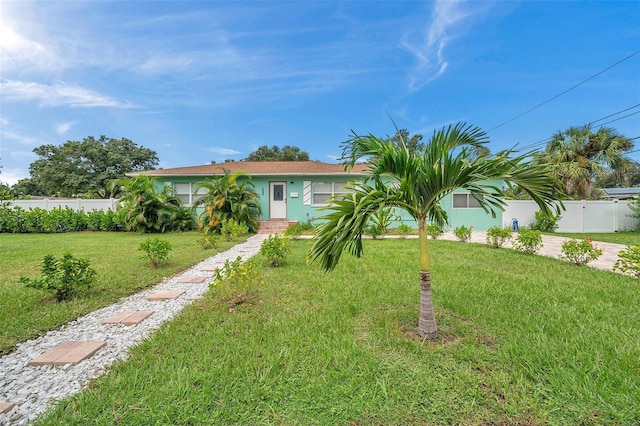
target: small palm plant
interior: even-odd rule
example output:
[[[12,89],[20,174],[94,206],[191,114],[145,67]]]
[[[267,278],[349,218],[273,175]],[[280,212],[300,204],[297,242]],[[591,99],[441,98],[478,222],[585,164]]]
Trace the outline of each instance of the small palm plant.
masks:
[[[316,230],[315,240],[309,255],[310,261],[319,261],[325,270],[333,270],[337,265],[345,249],[357,257],[363,254],[362,234],[370,217],[379,209],[388,206],[405,210],[417,221],[419,234],[420,306],[418,335],[429,338],[437,338],[437,327],[431,293],[431,258],[429,253],[427,235],[427,220],[443,228],[448,222],[448,215],[441,205],[443,198],[460,188],[468,191],[480,204],[483,209],[495,217],[495,210],[504,208],[504,194],[501,187],[491,182],[497,180],[506,182],[508,186],[519,185],[546,212],[551,212],[550,206],[560,198],[560,182],[549,175],[547,165],[529,163],[530,153],[518,155],[512,150],[502,151],[493,156],[483,149],[488,140],[486,134],[476,127],[461,123],[436,131],[422,150],[408,150],[405,140],[398,144],[371,135],[365,136],[355,135],[343,145],[342,159],[347,170],[366,157],[369,163],[368,175],[363,182],[350,185],[351,193],[331,202],[322,218],[323,222]]]
[[[207,233],[218,233],[224,221],[232,219],[241,224],[245,224],[250,232],[256,232],[259,225],[261,207],[254,185],[249,176],[241,172],[230,173],[227,169],[223,169],[223,175],[215,175],[195,185],[196,192],[203,188],[207,190],[203,197],[194,203],[194,208],[203,207],[203,211],[198,216],[200,226]]]

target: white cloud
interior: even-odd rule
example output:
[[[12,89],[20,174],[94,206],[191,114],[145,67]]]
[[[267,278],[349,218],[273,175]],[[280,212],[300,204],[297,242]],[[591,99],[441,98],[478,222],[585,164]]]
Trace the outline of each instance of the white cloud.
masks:
[[[411,41],[409,32],[404,34],[401,41],[401,47],[413,55],[417,61],[417,64],[410,74],[410,90],[417,90],[442,75],[448,66],[448,62],[444,55],[444,49],[455,36],[460,29],[461,23],[477,12],[467,8],[468,3],[450,0],[438,0],[434,4],[430,22],[423,35],[423,40],[419,42]]]
[[[71,126],[75,124],[76,123],[70,122],[64,122],[62,123],[57,123],[55,127],[57,133],[61,135],[67,132],[71,127]]]
[[[211,152],[217,155],[224,156],[228,156],[242,154],[240,153],[242,152],[231,149],[219,147],[211,147],[213,148],[208,148],[207,151]]]
[[[0,51],[3,53],[0,56],[0,66],[5,72],[13,70],[22,70],[26,68],[34,68],[46,70],[62,67],[64,63],[53,52],[42,44],[27,38],[0,22]]]
[[[32,82],[26,82],[5,80],[0,83],[0,87],[2,91],[3,98],[8,99],[30,101],[30,100],[39,101],[41,106],[55,106],[88,107],[133,108],[138,107],[127,100],[120,100],[101,93],[77,86],[60,83],[49,85]]]
[[[3,129],[0,133],[1,137],[4,138],[13,140],[23,145],[31,145],[35,143],[36,139],[29,137],[16,133],[8,131]]]
[[[4,168],[0,170],[0,182],[7,184],[11,186],[17,183],[21,179],[27,178],[30,176],[28,170],[24,169],[6,169]]]
[[[9,124],[9,122],[6,118],[2,117],[0,117],[0,125],[5,126]]]

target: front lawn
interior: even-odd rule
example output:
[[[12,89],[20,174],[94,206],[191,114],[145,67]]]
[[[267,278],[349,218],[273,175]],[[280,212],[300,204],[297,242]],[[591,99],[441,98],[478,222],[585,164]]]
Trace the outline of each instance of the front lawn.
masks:
[[[197,243],[202,233],[194,232],[153,235],[170,241],[173,247],[168,264],[159,268],[153,268],[150,263],[140,260],[139,243],[152,236],[148,234],[96,232],[45,234],[2,234],[0,248],[0,355],[10,352],[16,344],[38,336],[82,315],[116,302],[121,298],[158,283],[162,278],[173,275],[204,259],[230,247],[235,243],[222,242],[216,251],[202,249]],[[47,253],[59,257],[66,252],[70,252],[76,257],[89,258],[92,267],[97,271],[97,281],[87,293],[68,302],[56,303],[54,299],[44,299],[45,292],[27,288],[19,282],[19,276],[40,277],[41,260]]]
[[[62,403],[38,424],[55,425],[92,424],[107,425],[223,424],[272,425],[425,425],[438,424],[489,425],[639,424],[640,420],[640,290],[638,281],[618,274],[572,265],[551,258],[523,255],[511,250],[495,250],[484,245],[432,240],[433,294],[442,337],[434,343],[416,339],[419,294],[416,240],[366,240],[363,259],[345,258],[331,275],[304,263],[310,241],[295,241],[288,265],[277,269],[260,268],[264,284],[248,303],[231,306],[210,292],[136,348],[128,361],[119,363],[84,392]]]

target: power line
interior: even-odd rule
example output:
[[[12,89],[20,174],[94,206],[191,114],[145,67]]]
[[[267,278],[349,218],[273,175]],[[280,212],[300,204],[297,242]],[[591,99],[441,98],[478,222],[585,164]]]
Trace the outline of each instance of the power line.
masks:
[[[605,125],[613,122],[618,121],[627,117],[638,114],[640,113],[640,111],[636,111],[636,112],[617,118],[613,120],[608,121],[604,123],[600,124],[600,126],[604,126]]]
[[[623,62],[640,53],[640,50],[638,50],[626,57],[586,79],[564,91],[537,105],[525,111],[506,121],[501,123],[494,127],[488,130],[487,133],[492,131],[505,125],[525,115],[550,102],[572,90],[591,80]]]
[[[640,106],[640,104],[635,104],[637,105],[632,106],[614,113],[609,115],[593,121],[586,124],[589,126],[597,122],[614,116],[627,111],[635,108],[639,106]]]

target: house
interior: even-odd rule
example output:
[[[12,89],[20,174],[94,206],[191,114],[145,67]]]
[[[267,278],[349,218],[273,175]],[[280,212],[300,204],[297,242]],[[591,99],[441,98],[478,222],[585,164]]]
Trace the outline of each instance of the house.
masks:
[[[612,199],[625,200],[632,199],[636,198],[640,196],[640,187],[628,187],[626,188],[603,188],[603,198]]]
[[[216,163],[198,166],[153,170],[128,174],[132,176],[142,174],[154,176],[164,184],[171,185],[186,206],[192,206],[200,194],[194,193],[196,183],[214,175],[221,175],[225,169],[232,173],[239,170],[250,176],[260,199],[262,210],[262,221],[312,222],[324,213],[320,209],[327,205],[330,199],[346,192],[345,185],[349,182],[358,181],[364,176],[367,164],[358,164],[350,171],[345,171],[343,165],[326,163],[315,161],[295,161],[241,162]],[[497,211],[497,217],[493,218],[482,209],[470,194],[460,191],[444,198],[442,203],[449,216],[451,230],[460,225],[473,226],[475,230],[485,230],[494,225],[502,225],[502,213]],[[403,211],[396,211],[400,219],[415,228],[415,221]]]

